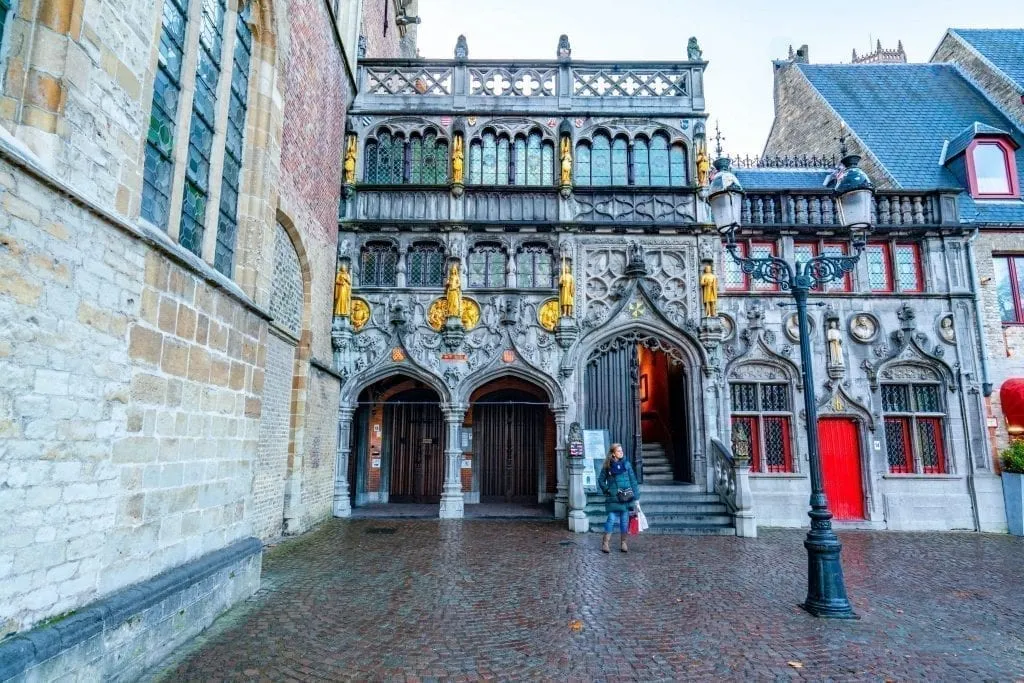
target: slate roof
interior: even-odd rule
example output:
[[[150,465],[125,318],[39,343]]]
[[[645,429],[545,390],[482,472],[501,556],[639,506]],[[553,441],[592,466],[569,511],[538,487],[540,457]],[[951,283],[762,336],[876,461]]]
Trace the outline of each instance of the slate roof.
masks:
[[[825,190],[825,181],[832,172],[831,170],[817,169],[772,168],[751,168],[747,169],[733,169],[733,173],[737,176],[745,191],[774,190]]]
[[[950,29],[950,32],[958,36],[976,50],[1024,91],[1024,29]]]
[[[979,122],[975,122],[956,136],[950,141],[941,163],[945,163],[954,158],[965,151],[972,141],[979,135],[996,135],[1011,136],[1011,132],[992,127]]]
[[[977,123],[986,129],[1008,131],[1018,146],[1024,143],[1024,133],[999,109],[967,80],[954,64],[868,64],[830,65],[796,64],[811,84],[873,153],[901,188],[917,190],[961,189],[961,221],[1024,222],[1024,201],[973,201],[965,187],[943,163],[949,157],[943,152],[947,141],[953,141]],[[1024,173],[1024,148],[1017,147],[1016,156],[1018,174]]]

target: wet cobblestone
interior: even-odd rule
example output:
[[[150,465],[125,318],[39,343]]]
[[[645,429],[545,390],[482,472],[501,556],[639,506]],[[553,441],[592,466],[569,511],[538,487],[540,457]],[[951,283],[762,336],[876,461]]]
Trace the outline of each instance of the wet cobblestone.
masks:
[[[742,679],[879,680],[1024,679],[1024,539],[992,535],[941,533],[841,532],[847,587],[860,620],[819,621],[798,608],[806,589],[804,531],[762,529],[760,538],[640,536],[626,553],[601,554],[598,534],[573,535],[560,524],[539,522],[399,520],[333,520],[312,533],[274,548],[265,555],[263,589],[244,605],[238,606],[151,676],[159,680],[617,680]],[[394,533],[367,533],[384,526]]]

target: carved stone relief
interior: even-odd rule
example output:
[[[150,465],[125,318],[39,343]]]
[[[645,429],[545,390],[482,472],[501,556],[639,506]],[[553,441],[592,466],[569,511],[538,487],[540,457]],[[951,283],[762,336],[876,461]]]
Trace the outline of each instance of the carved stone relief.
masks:
[[[851,338],[855,341],[866,344],[874,341],[877,337],[879,329],[879,324],[877,318],[872,314],[865,312],[859,312],[852,316],[849,321],[848,325]]]

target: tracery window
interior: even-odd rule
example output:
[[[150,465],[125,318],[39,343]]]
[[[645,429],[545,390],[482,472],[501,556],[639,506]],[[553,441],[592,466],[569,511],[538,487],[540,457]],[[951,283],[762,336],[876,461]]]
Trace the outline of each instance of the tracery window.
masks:
[[[506,261],[505,253],[500,244],[494,243],[477,243],[470,251],[468,255],[468,286],[472,288],[497,288],[505,286]]]
[[[521,288],[551,288],[555,286],[554,282],[553,255],[548,246],[544,244],[525,244],[516,255],[516,270],[517,286]]]
[[[684,186],[688,184],[686,151],[682,144],[670,144],[667,136],[658,132],[649,139],[639,136],[631,142],[621,135],[611,140],[608,135],[598,132],[588,141],[582,141],[577,145],[575,162],[574,181],[578,186]]]
[[[443,247],[439,244],[434,242],[421,242],[411,245],[407,255],[407,284],[411,287],[443,287],[445,275],[445,255]]]
[[[431,130],[424,134],[412,134],[408,140],[401,134],[382,130],[374,138],[367,141],[364,148],[364,182],[378,184],[421,184],[438,185],[448,183],[448,144]]]
[[[736,382],[730,384],[732,439],[732,446],[735,453],[747,453],[750,459],[752,472],[767,472],[771,473],[792,472],[791,431],[792,409],[790,403],[790,389],[788,384],[763,382]]]
[[[939,384],[933,383],[883,384],[881,390],[888,463],[890,473],[913,473],[940,474],[946,471],[943,437],[943,420],[945,415]]]
[[[379,242],[368,242],[363,246],[360,256],[360,282],[361,286],[382,287],[392,287],[396,285],[397,276],[398,250],[392,242],[381,241]]]
[[[186,147],[181,209],[177,237],[181,245],[197,255],[211,259],[215,268],[226,275],[233,276],[240,189],[253,41],[250,24],[251,9],[248,3],[241,3],[234,31],[226,37],[224,31],[228,11],[224,0],[201,0],[200,29],[193,34],[197,44],[190,44],[187,30],[188,0],[163,0],[158,66],[154,81],[152,105],[145,149],[141,213],[144,219],[166,230],[173,214],[170,203],[175,175],[175,157],[180,142]],[[180,130],[177,126],[179,97],[184,88],[193,90],[192,110],[187,125]],[[217,95],[225,85],[229,98],[226,120],[218,121]],[[197,53],[196,71],[182,74],[183,55],[192,49]],[[210,168],[216,151],[223,144],[223,168]],[[209,211],[209,201],[219,187],[219,202],[216,211]],[[204,240],[207,230],[216,230],[215,240]],[[212,245],[212,252],[204,253],[204,244]],[[231,60],[226,64],[220,63],[225,55]]]
[[[507,135],[486,131],[481,137],[471,143],[469,153],[469,184],[532,186],[550,186],[554,184],[554,146],[551,141],[543,140],[541,133],[534,131],[527,135],[517,135],[513,140]]]

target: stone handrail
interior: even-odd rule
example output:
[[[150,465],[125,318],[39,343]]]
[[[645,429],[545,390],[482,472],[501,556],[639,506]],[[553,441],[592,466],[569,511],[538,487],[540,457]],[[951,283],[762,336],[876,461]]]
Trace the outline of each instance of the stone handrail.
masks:
[[[751,191],[744,196],[742,207],[742,225],[757,226],[839,225],[839,216],[835,198],[832,192],[824,188],[820,191]],[[921,192],[917,193],[878,191],[873,201],[872,212],[872,224],[878,227],[889,228],[904,226],[922,226],[956,222],[955,196]]]
[[[749,480],[749,461],[745,458],[734,457],[729,448],[719,439],[711,439],[710,464],[712,468],[714,490],[733,515],[737,536],[746,537],[756,537],[756,526]]]

